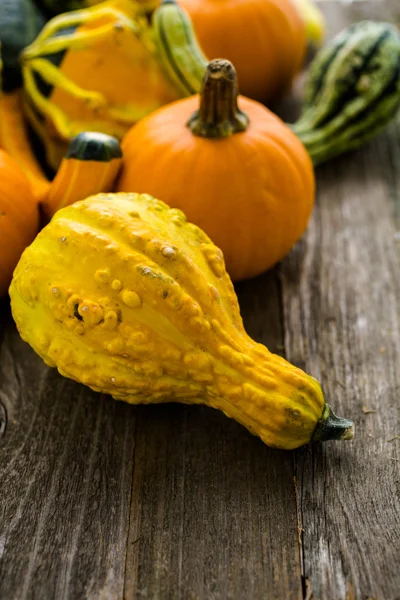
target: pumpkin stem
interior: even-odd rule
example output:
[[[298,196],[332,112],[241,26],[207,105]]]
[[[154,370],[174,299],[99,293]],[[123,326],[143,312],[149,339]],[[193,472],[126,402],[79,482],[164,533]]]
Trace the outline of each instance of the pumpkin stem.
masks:
[[[200,107],[191,117],[187,124],[194,135],[209,138],[223,138],[246,130],[249,124],[249,117],[239,109],[237,102],[238,90],[236,71],[232,63],[224,59],[214,59],[208,65],[203,80],[200,95]]]
[[[322,416],[317,425],[312,438],[312,442],[315,442],[331,440],[349,440],[354,438],[354,425],[352,421],[338,417],[334,414],[330,406],[326,404],[323,411]]]

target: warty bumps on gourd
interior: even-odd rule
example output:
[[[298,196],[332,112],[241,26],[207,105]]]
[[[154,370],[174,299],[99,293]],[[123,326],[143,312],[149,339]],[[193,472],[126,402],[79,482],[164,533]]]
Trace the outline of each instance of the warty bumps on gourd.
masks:
[[[15,271],[10,290],[12,313],[21,335],[50,366],[57,367],[60,373],[116,398],[133,404],[177,401],[192,404],[202,403],[220,410],[246,427],[270,446],[292,449],[317,439],[350,439],[353,434],[352,422],[334,417],[325,403],[319,382],[249,338],[244,329],[232,283],[225,269],[223,255],[202,230],[186,221],[184,214],[147,195],[129,194],[100,194],[59,210],[23,255]]]

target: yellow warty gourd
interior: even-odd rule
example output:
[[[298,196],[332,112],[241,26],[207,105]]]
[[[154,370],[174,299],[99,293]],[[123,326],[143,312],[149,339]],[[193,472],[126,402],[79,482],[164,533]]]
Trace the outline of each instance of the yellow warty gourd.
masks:
[[[129,194],[100,194],[58,211],[23,255],[15,271],[10,290],[12,312],[21,335],[50,366],[57,367],[61,374],[132,404],[167,402],[202,403],[220,410],[246,427],[270,446],[291,450],[316,439],[351,439],[352,423],[334,416],[325,403],[319,382],[253,340],[245,332],[233,286],[226,272],[222,253],[198,227],[187,222],[183,213],[147,195]]]

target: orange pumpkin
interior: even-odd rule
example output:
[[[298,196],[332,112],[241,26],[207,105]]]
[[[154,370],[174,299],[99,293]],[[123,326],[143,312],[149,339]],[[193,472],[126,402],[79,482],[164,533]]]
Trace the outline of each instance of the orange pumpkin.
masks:
[[[206,56],[211,59],[223,57],[232,61],[238,73],[242,93],[251,98],[264,102],[286,91],[295,75],[301,68],[305,55],[307,43],[304,22],[293,0],[179,0],[180,4],[187,10],[193,22],[198,40]]]
[[[239,109],[237,102],[237,87],[235,70],[229,61],[216,60],[209,62],[199,102],[197,95],[162,108],[142,120],[129,131],[122,143],[124,167],[117,185],[117,191],[148,193],[183,211],[189,220],[202,228],[223,251],[228,271],[233,280],[249,278],[266,270],[285,256],[304,231],[313,207],[315,188],[314,173],[310,157],[301,142],[279,118],[259,103],[243,97],[239,98]]]
[[[0,150],[0,238],[1,242],[0,263],[0,297],[5,295],[11,280],[13,271],[25,247],[32,242],[38,230],[39,222],[39,217],[37,205],[34,199],[30,184],[15,160],[2,150]]]

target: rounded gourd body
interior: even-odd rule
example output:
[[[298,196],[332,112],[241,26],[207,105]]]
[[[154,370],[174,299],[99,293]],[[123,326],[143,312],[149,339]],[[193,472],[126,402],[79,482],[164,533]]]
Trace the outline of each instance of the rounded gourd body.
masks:
[[[7,153],[0,149],[0,238],[1,242],[0,261],[0,297],[5,295],[12,278],[12,274],[25,247],[32,242],[38,230],[39,218],[37,206],[32,194],[30,184],[18,165]]]
[[[303,108],[300,118],[292,127],[307,149],[315,165],[325,162],[345,152],[360,147],[384,128],[395,116],[400,106],[400,79],[399,75],[400,55],[400,33],[393,24],[373,21],[361,21],[346,28],[320,50],[309,69],[305,90]]]
[[[270,446],[290,449],[309,443],[325,409],[323,395],[317,381],[249,337],[245,332],[232,284],[225,270],[222,253],[198,227],[187,222],[182,213],[146,195],[128,194],[100,194],[58,211],[21,258],[10,289],[12,312],[20,334],[50,366],[57,367],[60,373],[114,397],[134,404],[165,402],[201,403],[219,409],[245,426]]]
[[[223,111],[236,97],[227,100],[226,90],[213,89],[223,81],[219,61],[213,61],[209,67],[210,73],[213,63],[218,70],[217,78],[211,81],[212,93],[208,97],[204,90],[201,95],[179,101],[161,109],[139,122],[123,139],[124,167],[117,187],[117,191],[148,193],[160,198],[168,204],[184,211],[188,219],[203,229],[223,252],[228,272],[233,280],[249,278],[262,273],[284,257],[304,232],[313,208],[315,189],[314,173],[311,161],[301,142],[280,119],[259,103],[243,97],[238,100],[238,109],[233,107],[228,116],[221,115],[214,121],[221,105]],[[204,116],[205,136],[194,133],[188,123],[202,101],[205,105]],[[247,129],[213,138],[219,126],[224,130],[226,125]],[[219,96],[223,101],[211,109],[209,105]],[[239,122],[244,116],[248,116],[249,124]],[[207,115],[212,115],[212,123],[206,122]]]
[[[297,8],[292,0],[214,0],[179,0],[180,4],[187,10],[193,22],[196,34],[203,51],[209,59],[224,58],[231,61],[237,69],[242,94],[260,101],[266,101],[285,91],[302,65],[306,48],[305,26]]]

